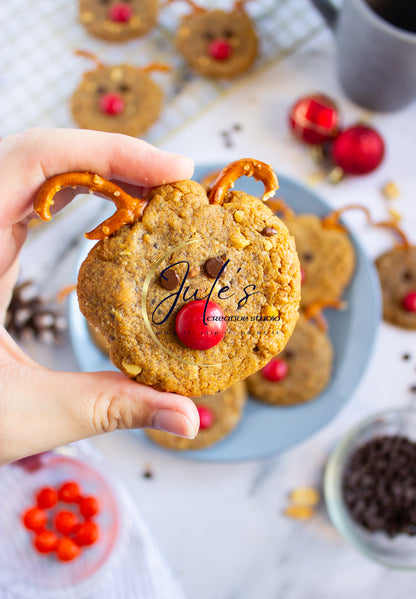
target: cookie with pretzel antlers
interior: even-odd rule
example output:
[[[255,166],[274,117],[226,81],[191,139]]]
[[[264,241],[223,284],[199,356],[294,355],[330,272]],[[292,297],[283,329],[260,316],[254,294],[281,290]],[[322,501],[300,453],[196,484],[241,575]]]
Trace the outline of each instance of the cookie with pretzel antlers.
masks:
[[[267,164],[251,159],[244,159],[232,163],[223,169],[208,193],[200,184],[190,180],[165,185],[152,189],[145,199],[132,198],[111,182],[91,173],[68,173],[51,179],[40,190],[35,209],[44,220],[50,217],[49,209],[56,191],[68,186],[81,186],[111,198],[117,205],[117,212],[86,236],[100,241],[91,251],[80,269],[77,290],[81,310],[91,325],[98,328],[108,341],[110,356],[116,366],[136,381],[161,389],[195,397],[217,393],[259,369],[283,349],[296,323],[300,298],[300,267],[293,239],[282,221],[274,215],[263,201],[240,191],[231,190],[236,179],[245,174],[263,181],[265,188],[264,198],[271,197],[278,185],[276,175]]]
[[[79,16],[81,23],[85,26],[89,33],[96,37],[112,42],[122,42],[142,36],[152,29],[156,23],[158,11],[158,0],[79,0]]]
[[[217,443],[232,433],[238,425],[242,417],[247,398],[247,391],[243,382],[239,382],[222,392],[217,394],[193,399],[197,407],[200,417],[200,429],[195,439],[186,439],[162,431],[150,429],[145,430],[148,437],[157,444],[170,450],[193,450],[204,449]]]
[[[284,214],[283,218],[290,232],[294,236],[302,271],[302,285],[301,304],[303,308],[318,302],[329,303],[340,299],[354,272],[356,259],[354,247],[346,229],[339,222],[340,214],[349,209],[358,209],[365,212],[368,222],[371,220],[368,211],[360,205],[354,205],[346,206],[322,218],[314,214],[295,214],[280,201],[272,201],[270,205]]]
[[[194,71],[204,76],[214,78],[232,78],[248,70],[255,59],[257,54],[257,37],[252,20],[245,12],[244,5],[247,0],[238,0],[234,3],[234,7],[231,11],[205,9],[199,6],[194,1],[186,0],[194,12],[184,17],[177,31],[175,40],[178,51],[188,63]]]
[[[383,305],[383,319],[392,324],[407,329],[416,329],[416,247],[410,243],[403,231],[395,223],[383,222],[375,225],[392,229],[399,236],[399,240],[393,248],[379,256],[375,262],[381,285]]]
[[[293,333],[282,353],[272,359],[264,368],[249,377],[246,382],[249,391],[252,396],[262,402],[278,406],[294,405],[315,399],[326,387],[330,381],[333,361],[333,350],[331,342],[325,330],[318,326],[305,315],[301,315]]]
[[[71,109],[73,117],[78,126],[82,128],[125,134],[136,137],[144,134],[158,119],[162,109],[163,99],[163,93],[160,87],[148,76],[153,71],[167,71],[171,69],[166,65],[157,63],[151,64],[146,67],[138,67],[128,64],[109,66],[102,64],[94,54],[84,51],[77,51],[78,55],[89,58],[95,62],[96,69],[84,73],[82,80],[71,99]]]

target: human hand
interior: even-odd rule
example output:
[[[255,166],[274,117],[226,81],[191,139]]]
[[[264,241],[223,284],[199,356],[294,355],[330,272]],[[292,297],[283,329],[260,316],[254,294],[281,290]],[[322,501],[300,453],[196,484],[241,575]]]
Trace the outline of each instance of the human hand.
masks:
[[[196,435],[199,425],[199,416],[194,403],[189,399],[175,394],[160,392],[132,381],[120,372],[82,373],[54,372],[37,364],[22,352],[2,326],[0,327],[0,465],[77,440],[117,429],[149,427],[157,428],[190,438]],[[122,135],[82,130],[59,129],[53,130],[34,129],[24,133],[10,136],[0,142],[0,180],[2,184],[0,198],[0,323],[4,323],[4,317],[18,273],[18,255],[27,235],[27,223],[34,214],[33,205],[37,192],[46,179],[66,171],[91,171],[126,186],[129,193],[140,195],[139,188],[190,178],[193,170],[192,162],[187,158],[161,151],[140,140]],[[77,194],[72,190],[64,190],[56,196],[55,208],[61,207]]]

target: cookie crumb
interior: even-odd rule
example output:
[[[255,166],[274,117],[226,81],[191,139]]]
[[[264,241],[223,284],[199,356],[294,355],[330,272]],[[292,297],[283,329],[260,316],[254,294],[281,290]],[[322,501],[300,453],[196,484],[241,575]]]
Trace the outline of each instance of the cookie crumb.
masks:
[[[304,520],[308,520],[314,515],[314,511],[312,507],[304,505],[290,505],[284,510],[284,514],[289,517],[295,519]]]
[[[315,488],[311,487],[299,487],[291,492],[289,497],[291,501],[297,504],[305,506],[313,507],[317,505],[320,501],[320,494]]]
[[[392,181],[389,181],[381,188],[381,192],[384,197],[389,200],[393,199],[397,199],[401,194],[399,189],[396,184]]]
[[[388,210],[389,215],[390,215],[393,221],[393,222],[398,223],[402,220],[402,216],[400,212],[394,208],[390,207]]]

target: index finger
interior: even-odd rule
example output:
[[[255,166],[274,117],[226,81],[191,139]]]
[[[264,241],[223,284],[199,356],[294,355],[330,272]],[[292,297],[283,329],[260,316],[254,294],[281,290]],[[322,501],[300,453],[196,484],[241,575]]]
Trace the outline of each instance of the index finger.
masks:
[[[160,150],[142,140],[123,135],[85,130],[61,129],[33,129],[23,133],[6,137],[0,144],[0,179],[2,183],[0,202],[0,227],[6,227],[19,222],[31,213],[35,196],[41,185],[52,176],[69,171],[86,171],[95,172],[108,179],[115,179],[142,187],[150,187],[169,182],[191,178],[193,170],[193,162],[189,158]]]

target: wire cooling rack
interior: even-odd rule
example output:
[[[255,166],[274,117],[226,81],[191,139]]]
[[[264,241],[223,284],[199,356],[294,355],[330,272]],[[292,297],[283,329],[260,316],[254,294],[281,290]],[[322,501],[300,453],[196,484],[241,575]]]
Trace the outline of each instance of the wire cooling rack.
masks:
[[[230,82],[206,79],[192,72],[175,50],[173,42],[175,32],[182,15],[188,14],[190,9],[186,2],[174,2],[160,11],[158,26],[143,38],[120,44],[108,43],[91,37],[78,20],[78,1],[71,0],[0,0],[0,20],[2,27],[0,42],[0,137],[35,126],[56,127],[75,127],[69,108],[69,100],[85,71],[92,68],[92,62],[74,55],[75,49],[84,49],[94,52],[105,65],[126,62],[143,66],[155,61],[166,62],[172,66],[172,72],[152,75],[164,91],[166,100],[162,116],[145,137],[151,143],[160,143],[208,107],[218,98],[268,64],[294,51],[322,28],[322,21],[308,0],[253,0],[246,5],[247,11],[254,20],[260,41],[259,57],[248,74]],[[232,9],[233,0],[198,0],[198,4],[207,8]]]

